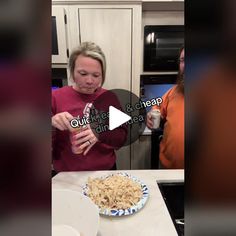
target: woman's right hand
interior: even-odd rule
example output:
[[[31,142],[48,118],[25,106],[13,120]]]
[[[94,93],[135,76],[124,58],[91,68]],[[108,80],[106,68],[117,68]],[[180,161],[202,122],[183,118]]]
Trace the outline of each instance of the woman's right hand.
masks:
[[[150,112],[148,112],[147,115],[146,124],[149,129],[152,129],[153,127],[153,122],[152,117]]]
[[[62,131],[67,130],[71,130],[73,129],[70,124],[70,121],[74,118],[70,113],[66,112],[60,112],[62,113],[58,113],[52,117],[52,126]]]

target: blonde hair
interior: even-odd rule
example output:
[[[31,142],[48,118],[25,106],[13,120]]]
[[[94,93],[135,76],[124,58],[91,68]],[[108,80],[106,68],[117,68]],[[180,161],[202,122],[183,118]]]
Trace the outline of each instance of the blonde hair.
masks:
[[[70,73],[73,79],[73,75],[75,66],[75,62],[78,56],[81,55],[94,59],[100,62],[102,70],[102,86],[105,80],[106,68],[106,62],[105,55],[99,46],[92,42],[83,42],[83,43],[71,53],[69,60],[69,67]]]

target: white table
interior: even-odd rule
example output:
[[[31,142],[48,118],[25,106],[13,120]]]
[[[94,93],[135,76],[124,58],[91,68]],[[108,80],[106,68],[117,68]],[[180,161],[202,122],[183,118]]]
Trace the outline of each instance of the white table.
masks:
[[[159,189],[156,181],[163,182],[184,181],[184,170],[128,170],[121,172],[126,172],[138,178],[147,185],[149,192],[149,198],[145,206],[141,210],[130,216],[114,217],[108,217],[100,216],[100,224],[97,236],[168,236],[176,236],[177,233]],[[85,172],[61,172],[52,179],[52,188],[62,188],[76,190],[81,192],[83,186],[87,181],[88,177],[99,177],[107,174],[122,171],[87,171]]]

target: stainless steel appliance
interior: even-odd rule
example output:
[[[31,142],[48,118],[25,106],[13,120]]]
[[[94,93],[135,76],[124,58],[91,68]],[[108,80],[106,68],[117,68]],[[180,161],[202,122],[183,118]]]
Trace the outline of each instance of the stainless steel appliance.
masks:
[[[184,25],[146,25],[144,28],[144,55],[143,62],[144,68],[142,69],[146,72],[151,71],[178,71],[178,60],[179,50],[184,43]]]

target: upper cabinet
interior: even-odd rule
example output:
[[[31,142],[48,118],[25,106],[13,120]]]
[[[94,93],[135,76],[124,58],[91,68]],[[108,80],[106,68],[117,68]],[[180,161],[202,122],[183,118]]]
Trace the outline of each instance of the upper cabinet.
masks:
[[[68,4],[66,10],[67,19],[66,30],[68,34],[67,41],[68,48],[70,54],[81,42],[90,41],[94,42],[101,47],[105,54],[107,63],[106,78],[103,87],[107,89],[125,89],[133,92],[139,95],[139,80],[141,60],[141,47],[142,47],[140,38],[141,34],[141,4],[94,4]]]
[[[52,14],[51,18],[52,28],[51,26],[52,32],[52,63],[60,64],[63,63],[67,63],[68,59],[67,50],[67,42],[66,23],[66,12],[64,7],[60,6],[52,6]]]
[[[80,38],[81,42],[86,41],[91,41],[95,42],[101,47],[105,54],[107,62],[107,66],[106,79],[104,84],[104,88],[109,89],[126,89],[130,91],[131,87],[131,73],[132,65],[131,67],[132,41],[132,9],[122,9],[100,8],[95,8],[93,9],[78,9],[79,20],[80,30]]]

